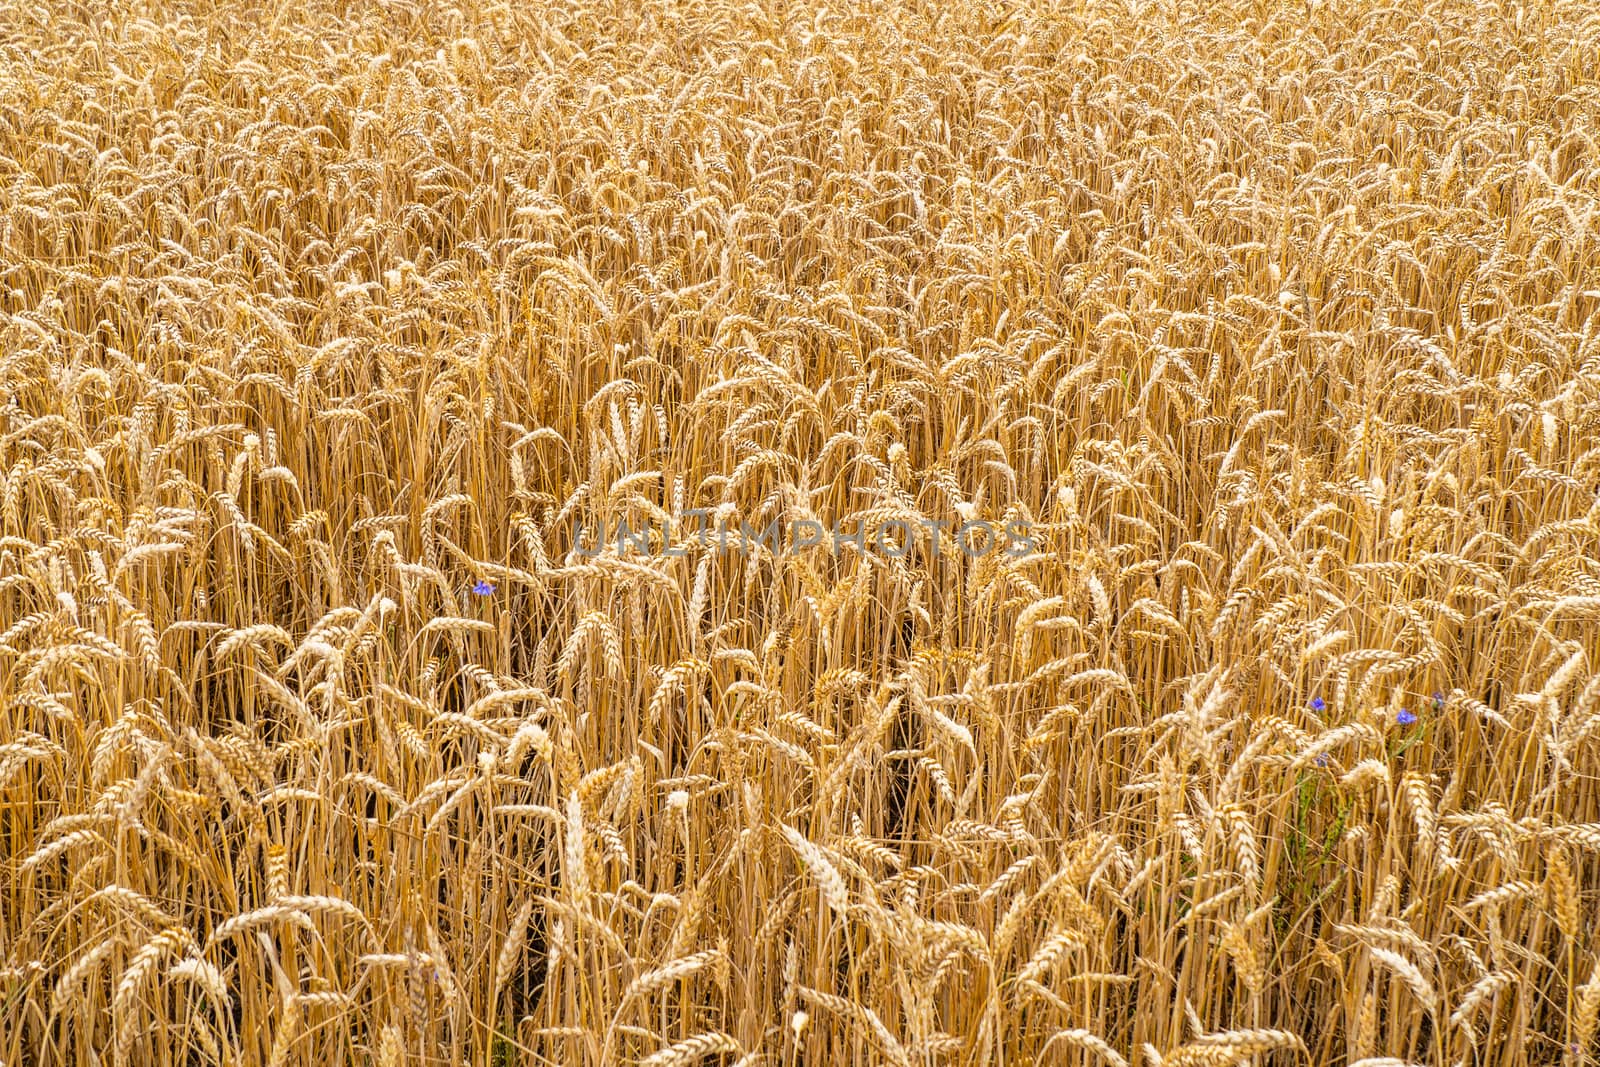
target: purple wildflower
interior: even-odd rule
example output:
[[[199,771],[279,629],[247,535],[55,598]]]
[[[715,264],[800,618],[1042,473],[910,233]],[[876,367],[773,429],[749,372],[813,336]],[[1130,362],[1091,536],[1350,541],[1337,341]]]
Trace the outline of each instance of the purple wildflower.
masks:
[[[473,593],[479,596],[488,596],[493,594],[495,590],[495,585],[486,580],[480,579],[474,583],[472,589]]]
[[[1314,761],[1317,767],[1322,768],[1327,768],[1330,764],[1330,760],[1327,754],[1319,754]]]
[[[1314,698],[1310,702],[1310,708],[1317,712],[1322,712],[1326,707],[1326,702],[1319,696]]]
[[[1442,693],[1437,691],[1432,694],[1432,703],[1436,710],[1442,708],[1445,702],[1445,698]]]
[[[1416,715],[1408,710],[1402,709],[1396,715],[1396,722],[1402,726],[1414,724],[1418,721]]]

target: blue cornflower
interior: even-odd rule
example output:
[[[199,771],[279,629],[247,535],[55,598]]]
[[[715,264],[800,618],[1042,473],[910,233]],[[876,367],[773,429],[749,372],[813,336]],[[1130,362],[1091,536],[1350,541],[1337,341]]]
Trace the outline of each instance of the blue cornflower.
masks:
[[[1319,754],[1315,759],[1315,765],[1320,768],[1327,768],[1330,764],[1330,760],[1327,754]]]
[[[1442,693],[1437,691],[1432,694],[1432,703],[1436,710],[1442,708],[1445,702],[1445,698]]]
[[[480,579],[474,583],[472,589],[473,593],[479,596],[488,596],[493,594],[495,590],[494,584],[486,580]]]
[[[1400,725],[1410,725],[1417,722],[1417,716],[1408,710],[1402,709],[1396,715],[1396,722]]]
[[[1310,701],[1310,708],[1317,712],[1321,712],[1325,710],[1326,706],[1324,699],[1319,696],[1314,698]]]

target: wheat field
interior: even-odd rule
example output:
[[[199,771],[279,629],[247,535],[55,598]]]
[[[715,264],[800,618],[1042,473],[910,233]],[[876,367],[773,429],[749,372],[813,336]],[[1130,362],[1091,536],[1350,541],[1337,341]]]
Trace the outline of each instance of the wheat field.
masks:
[[[4,3],[0,42],[0,1065],[41,1065],[1207,1066],[1596,1064],[1600,1048],[1600,14],[1581,1],[667,0]],[[955,552],[938,537],[977,522],[1027,534],[1001,551]],[[830,531],[818,544],[719,538],[775,523]]]

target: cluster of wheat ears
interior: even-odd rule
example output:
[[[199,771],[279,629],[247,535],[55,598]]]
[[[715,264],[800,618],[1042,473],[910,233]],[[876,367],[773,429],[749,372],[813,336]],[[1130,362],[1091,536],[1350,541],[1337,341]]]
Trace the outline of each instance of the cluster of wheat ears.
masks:
[[[1600,15],[1585,2],[1154,0],[607,0],[7,3],[0,33],[0,1063],[87,1065],[855,1065],[1594,1064],[1600,1049]],[[864,541],[726,550],[671,521],[697,508],[729,527],[803,521],[867,531]],[[1030,552],[934,553],[926,530],[978,520],[1032,530]],[[653,540],[581,554],[576,534],[626,522]],[[874,547],[887,526],[917,531],[902,555]]]

